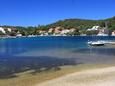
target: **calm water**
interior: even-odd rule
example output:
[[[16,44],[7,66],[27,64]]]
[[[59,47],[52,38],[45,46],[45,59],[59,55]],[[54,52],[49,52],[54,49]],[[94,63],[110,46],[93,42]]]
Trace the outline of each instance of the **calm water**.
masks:
[[[27,70],[31,70],[40,71],[41,68],[45,68],[47,70],[54,68],[54,69],[58,69],[59,66],[66,65],[86,64],[90,64],[99,63],[108,64],[115,63],[115,45],[107,45],[100,47],[92,47],[87,45],[87,41],[100,40],[111,40],[115,41],[115,37],[87,37],[83,36],[85,37],[43,37],[25,38],[16,38],[0,39],[0,77],[4,78],[6,76],[11,77],[15,73]]]

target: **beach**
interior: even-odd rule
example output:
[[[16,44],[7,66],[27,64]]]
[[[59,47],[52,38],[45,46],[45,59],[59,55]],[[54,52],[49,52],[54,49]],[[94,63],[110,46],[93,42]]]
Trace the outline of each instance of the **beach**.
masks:
[[[111,83],[113,82],[115,73],[110,70],[114,71],[115,61],[115,46],[113,45],[108,45],[97,47],[89,46],[87,43],[88,40],[92,40],[90,36],[83,36],[85,37],[80,36],[76,37],[72,37],[68,36],[69,37],[39,37],[21,38],[17,38],[13,39],[9,38],[0,40],[1,51],[0,52],[0,86],[65,86],[91,86],[103,83],[103,81],[106,81],[106,83]],[[113,37],[96,37],[97,39],[110,40],[115,40],[115,38]],[[94,72],[98,70],[100,74],[97,74],[97,72]],[[110,68],[109,71],[105,68]],[[101,73],[104,72],[104,74]],[[102,86],[104,85],[99,85]]]
[[[78,72],[77,72],[63,76],[59,78],[47,81],[43,83],[35,85],[36,86],[115,86],[115,76],[114,78],[115,74],[115,66],[111,67],[99,68],[94,69],[90,69]]]

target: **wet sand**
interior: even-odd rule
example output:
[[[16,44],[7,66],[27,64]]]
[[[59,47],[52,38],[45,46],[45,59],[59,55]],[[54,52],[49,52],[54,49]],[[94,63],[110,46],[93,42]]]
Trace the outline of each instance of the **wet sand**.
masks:
[[[47,81],[40,84],[36,84],[35,86],[115,86],[115,66],[111,67],[99,68],[94,69],[90,69],[79,72],[74,73],[67,75],[63,76],[59,78]]]

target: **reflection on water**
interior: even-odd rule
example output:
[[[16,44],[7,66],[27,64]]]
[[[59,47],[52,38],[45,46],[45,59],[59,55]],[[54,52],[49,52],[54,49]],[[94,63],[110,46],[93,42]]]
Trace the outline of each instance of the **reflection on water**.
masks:
[[[87,43],[88,40],[95,40],[91,38],[93,37],[40,37],[36,38],[25,38],[7,39],[0,39],[0,78],[11,77],[15,77],[14,74],[15,73],[16,73],[28,70],[33,70],[39,72],[44,69],[44,70],[55,69],[55,70],[59,69],[60,66],[66,65],[85,64],[92,64],[96,63],[107,64],[114,63],[115,61],[115,45],[111,46],[95,47],[88,46]],[[97,39],[104,40],[115,40],[115,37],[96,37]]]
[[[77,52],[82,53],[97,54],[110,56],[115,56],[115,48],[88,48],[84,49],[80,49],[73,52],[75,52],[79,53]]]

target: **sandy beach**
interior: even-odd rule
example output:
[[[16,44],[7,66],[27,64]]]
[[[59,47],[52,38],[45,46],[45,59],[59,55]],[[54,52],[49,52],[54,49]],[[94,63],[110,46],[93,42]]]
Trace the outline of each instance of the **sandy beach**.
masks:
[[[63,76],[59,78],[47,81],[40,84],[36,84],[35,86],[115,86],[115,67],[107,67],[103,68],[99,68],[87,70],[82,71],[73,73],[68,75]]]

